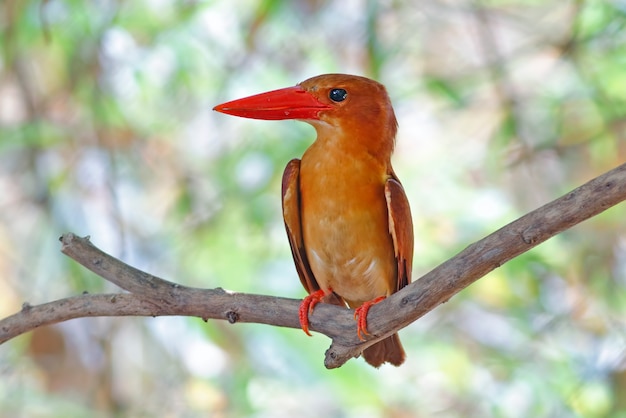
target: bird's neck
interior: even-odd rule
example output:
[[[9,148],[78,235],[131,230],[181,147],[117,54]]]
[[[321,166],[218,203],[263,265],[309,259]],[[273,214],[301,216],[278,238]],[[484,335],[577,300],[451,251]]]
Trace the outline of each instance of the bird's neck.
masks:
[[[325,136],[319,137],[307,150],[302,158],[302,171],[306,171],[317,178],[316,182],[321,181],[321,177],[330,176],[333,183],[342,182],[348,183],[352,179],[378,178],[380,182],[384,181],[392,170],[390,163],[390,153],[373,152],[371,147],[366,147],[356,139],[347,141],[339,137]]]
[[[315,126],[317,133],[317,138],[315,142],[312,146],[316,151],[319,158],[330,158],[338,160],[363,159],[376,161],[378,166],[385,172],[389,165],[394,146],[394,141],[393,137],[389,137],[389,133],[379,129],[379,130],[365,126],[344,127],[343,129],[324,124]]]

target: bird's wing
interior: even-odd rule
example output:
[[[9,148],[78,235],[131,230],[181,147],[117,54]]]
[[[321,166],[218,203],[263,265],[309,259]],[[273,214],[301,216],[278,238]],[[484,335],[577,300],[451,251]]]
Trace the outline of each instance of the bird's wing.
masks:
[[[303,285],[307,292],[311,293],[320,289],[320,288],[312,272],[306,253],[304,245],[301,223],[301,209],[299,183],[300,159],[294,159],[289,162],[284,171],[282,179],[282,202],[283,216],[292,254],[298,274]]]
[[[412,219],[408,200],[401,184],[393,172],[390,178],[386,181],[385,188],[385,195],[388,209],[389,223],[389,231],[392,237],[398,273],[396,292],[411,282],[413,250],[414,243]]]

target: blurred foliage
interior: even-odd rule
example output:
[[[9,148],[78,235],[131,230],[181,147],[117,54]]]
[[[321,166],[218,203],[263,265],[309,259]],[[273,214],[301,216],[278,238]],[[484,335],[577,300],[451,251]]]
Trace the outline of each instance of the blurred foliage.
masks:
[[[288,1],[3,0],[0,11],[0,317],[16,312],[25,300],[35,304],[79,293],[117,290],[61,255],[56,237],[67,231],[90,236],[98,246],[135,266],[183,284],[302,298],[280,217],[280,175],[288,159],[300,156],[314,137],[314,130],[298,122],[260,122],[226,117],[209,111],[215,103],[292,84],[322,72],[348,72],[376,78],[388,87],[401,125],[394,164],[412,202],[416,234],[415,278],[497,228],[626,160],[626,3],[622,0],[526,1],[322,0]],[[358,359],[333,372],[322,367],[325,337],[306,338],[302,332],[249,324],[236,326],[191,318],[100,318],[74,321],[34,331],[0,347],[0,410],[3,416],[320,417],[530,417],[626,417],[626,217],[620,205],[513,260],[401,332],[409,357],[405,366],[374,371]]]

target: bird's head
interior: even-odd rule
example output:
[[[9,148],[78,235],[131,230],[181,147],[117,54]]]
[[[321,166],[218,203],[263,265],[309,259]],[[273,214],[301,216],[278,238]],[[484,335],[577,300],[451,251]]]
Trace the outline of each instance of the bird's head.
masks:
[[[361,143],[373,152],[390,155],[393,149],[397,125],[396,119],[387,92],[382,84],[364,77],[341,74],[325,74],[308,79],[295,86],[272,91],[224,103],[214,107],[215,111],[237,116],[256,119],[273,120],[298,119],[309,123],[315,127],[318,133],[318,139],[330,138]]]

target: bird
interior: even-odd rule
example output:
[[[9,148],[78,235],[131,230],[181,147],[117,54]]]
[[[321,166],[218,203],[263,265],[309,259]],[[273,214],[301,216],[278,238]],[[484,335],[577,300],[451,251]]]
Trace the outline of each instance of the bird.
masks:
[[[301,120],[315,127],[317,137],[300,158],[288,162],[282,177],[282,211],[290,247],[300,281],[308,294],[300,305],[299,318],[302,329],[309,335],[309,317],[317,303],[322,302],[345,306],[355,310],[356,332],[361,341],[368,335],[367,314],[370,307],[409,284],[411,280],[414,242],[411,212],[406,193],[391,165],[398,125],[388,93],[383,85],[366,77],[344,74],[322,74],[308,79],[296,85],[227,102],[214,107],[215,111],[241,117],[266,120]],[[398,366],[404,362],[406,355],[397,332],[363,350],[362,354],[366,362],[377,368],[386,363]]]

